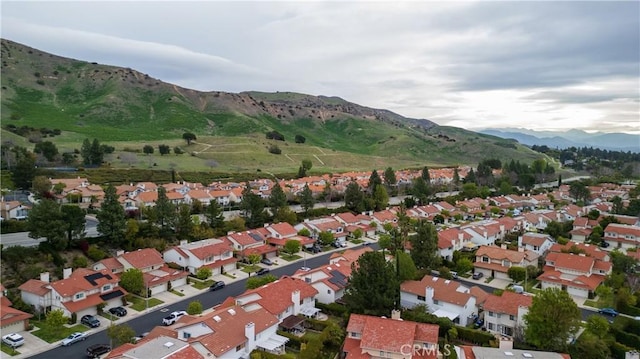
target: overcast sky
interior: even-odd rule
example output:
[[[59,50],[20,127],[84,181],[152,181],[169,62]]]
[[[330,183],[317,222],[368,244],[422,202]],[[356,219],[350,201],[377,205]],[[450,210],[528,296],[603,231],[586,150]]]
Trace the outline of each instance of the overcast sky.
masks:
[[[57,55],[105,64],[132,68],[164,81],[203,91],[292,91],[318,95],[337,96],[368,107],[388,109],[408,117],[429,119],[439,124],[471,129],[517,127],[538,130],[566,130],[575,128],[591,131],[640,133],[640,2],[591,2],[560,1],[516,2],[258,2],[176,1],[106,2],[10,1],[2,0],[1,5],[2,37]]]

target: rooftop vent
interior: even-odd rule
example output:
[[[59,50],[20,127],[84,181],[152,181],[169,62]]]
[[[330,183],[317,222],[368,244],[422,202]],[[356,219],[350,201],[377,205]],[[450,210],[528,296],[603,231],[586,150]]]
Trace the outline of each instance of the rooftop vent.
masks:
[[[514,356],[513,352],[506,351],[505,353],[504,351],[505,356]]]
[[[221,323],[221,317],[220,317],[216,315],[216,316],[213,317],[214,320],[219,323],[220,321]]]
[[[525,358],[533,358],[533,355],[529,353],[525,352],[526,353],[522,353],[522,356]]]
[[[173,342],[167,342],[163,344],[164,347],[169,348],[170,348],[175,345]]]
[[[235,310],[231,308],[230,310],[229,308],[227,312],[232,315],[236,315],[236,311]]]

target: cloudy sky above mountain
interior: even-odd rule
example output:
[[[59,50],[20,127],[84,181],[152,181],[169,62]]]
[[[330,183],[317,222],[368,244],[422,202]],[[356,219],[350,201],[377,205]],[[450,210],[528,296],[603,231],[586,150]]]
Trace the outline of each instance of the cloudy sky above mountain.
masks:
[[[575,128],[591,131],[640,133],[640,3],[636,1],[560,2],[313,2],[122,1],[114,2],[2,1],[2,37],[57,55],[135,69],[164,81],[203,91],[291,91],[339,97],[365,106],[389,109],[404,116],[429,119],[437,123],[475,130],[492,127],[518,127],[536,130],[566,130]]]

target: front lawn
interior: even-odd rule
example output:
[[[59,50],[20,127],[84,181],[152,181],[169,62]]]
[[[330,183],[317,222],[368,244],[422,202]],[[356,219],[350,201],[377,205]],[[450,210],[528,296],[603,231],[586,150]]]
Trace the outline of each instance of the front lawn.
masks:
[[[207,280],[203,281],[197,280],[191,280],[191,285],[195,288],[200,290],[208,288],[212,285],[214,281],[212,280]]]
[[[247,265],[242,268],[242,271],[249,274],[253,273],[261,269],[261,267],[257,265],[253,264],[254,265]]]
[[[585,306],[588,306],[596,308],[601,308],[601,306],[595,300],[591,300],[587,299],[584,303]]]
[[[284,260],[290,262],[299,259],[303,258],[302,257],[296,254],[293,255],[283,254],[282,253],[281,258]]]
[[[108,312],[103,312],[99,315],[111,321],[116,321],[120,318],[117,316],[113,315]]]
[[[66,326],[54,327],[49,326],[45,321],[38,321],[30,320],[30,323],[39,329],[32,332],[32,334],[45,341],[49,343],[53,343],[61,340],[65,338],[71,334],[75,332],[84,332],[88,330],[86,326],[79,324],[69,327]]]
[[[1,343],[0,346],[0,350],[5,353],[6,353],[11,356],[20,355],[21,353],[13,348],[3,343]]]
[[[151,308],[158,305],[165,303],[161,300],[154,298],[147,299],[148,305],[145,302],[145,300],[139,297],[135,296],[129,299],[132,303],[133,304],[129,307],[139,312],[146,310],[148,308],[146,307]]]
[[[172,289],[170,292],[176,295],[181,297],[185,296],[185,294],[177,291],[178,290]]]

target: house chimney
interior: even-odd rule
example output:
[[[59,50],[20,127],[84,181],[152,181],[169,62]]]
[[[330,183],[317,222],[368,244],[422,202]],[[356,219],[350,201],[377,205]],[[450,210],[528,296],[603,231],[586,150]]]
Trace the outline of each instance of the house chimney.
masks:
[[[116,253],[116,257],[118,257],[122,256],[125,252],[124,250],[117,250]]]
[[[245,349],[247,353],[248,353],[252,352],[255,348],[255,324],[252,322],[250,322],[245,325],[245,336],[247,339],[246,347]]]
[[[187,245],[188,241],[186,240],[180,240],[179,244],[180,246],[184,246]]]
[[[391,319],[396,320],[402,320],[401,317],[401,312],[399,310],[395,310],[395,309],[391,311]]]
[[[425,300],[426,304],[431,308],[433,308],[433,304],[434,288],[432,287],[426,287],[426,291]]]
[[[507,245],[503,243],[500,245],[501,249],[507,249]]]
[[[40,273],[40,280],[44,282],[49,283],[50,281],[50,273],[48,272],[44,272]]]
[[[63,279],[65,279],[69,278],[72,273],[73,269],[71,268],[64,268],[63,271]]]
[[[518,252],[524,253],[524,249],[525,251],[524,247],[518,247]]]
[[[300,299],[301,294],[299,290],[295,290],[291,295],[291,299],[293,303],[293,315],[298,315],[300,312],[300,305],[301,297]]]

